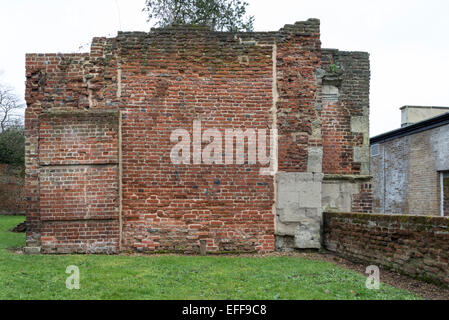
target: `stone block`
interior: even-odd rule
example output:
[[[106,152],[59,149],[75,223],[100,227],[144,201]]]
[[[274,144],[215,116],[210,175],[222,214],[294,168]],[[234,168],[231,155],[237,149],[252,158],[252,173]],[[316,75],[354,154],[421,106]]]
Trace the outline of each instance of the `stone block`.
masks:
[[[317,249],[321,248],[321,247],[320,224],[311,223],[309,224],[299,225],[297,232],[295,235],[295,244],[296,248],[305,249]]]
[[[320,248],[321,212],[321,187],[323,176],[321,173],[278,173],[277,178],[277,197],[276,206],[277,212],[276,235],[281,236],[293,236],[294,248],[299,249]]]
[[[277,215],[279,216],[279,220],[286,223],[297,222],[301,221],[302,218],[305,217],[306,213],[306,209],[304,208],[300,208],[298,203],[293,204],[293,203],[282,208],[278,208],[277,211]]]
[[[23,248],[25,254],[40,254],[41,250],[41,247],[28,247],[28,246]]]
[[[352,116],[351,119],[351,131],[355,133],[368,133],[369,131],[369,118],[365,116]]]
[[[309,147],[308,152],[308,159],[307,166],[308,172],[321,173],[322,171],[323,147]]]
[[[279,235],[286,236],[284,235],[290,236],[294,236],[296,232],[296,230],[298,226],[296,223],[284,223],[280,221],[277,221],[276,226],[276,234]]]
[[[312,182],[308,183],[304,183],[298,186],[299,190],[299,203],[300,207],[305,208],[321,208],[321,183],[317,182]]]

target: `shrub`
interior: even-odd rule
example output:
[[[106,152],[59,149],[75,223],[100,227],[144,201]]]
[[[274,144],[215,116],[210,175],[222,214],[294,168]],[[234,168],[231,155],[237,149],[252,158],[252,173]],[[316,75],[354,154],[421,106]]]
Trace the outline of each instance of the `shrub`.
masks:
[[[24,166],[25,146],[25,141],[24,130],[23,126],[14,126],[5,129],[4,131],[0,133],[0,163],[10,164],[13,165]]]

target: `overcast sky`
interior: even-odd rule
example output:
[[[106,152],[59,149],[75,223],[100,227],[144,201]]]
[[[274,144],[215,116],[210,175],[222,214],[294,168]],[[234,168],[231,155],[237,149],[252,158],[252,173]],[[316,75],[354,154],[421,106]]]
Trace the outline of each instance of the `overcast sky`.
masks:
[[[366,51],[371,54],[371,136],[400,127],[400,107],[404,105],[420,105],[449,106],[449,0],[408,1],[390,0],[365,1],[359,0],[306,0],[247,0],[250,4],[248,10],[256,18],[255,31],[271,31],[280,29],[283,25],[314,18],[321,19],[321,38],[323,47],[343,50]],[[0,0],[0,33],[1,37],[0,62],[0,81],[14,87],[17,93],[23,97],[25,76],[25,53],[80,52],[80,46],[86,46],[81,51],[87,51],[86,44],[95,36],[115,36],[118,30],[127,31],[149,31],[150,27],[143,12],[145,0]]]

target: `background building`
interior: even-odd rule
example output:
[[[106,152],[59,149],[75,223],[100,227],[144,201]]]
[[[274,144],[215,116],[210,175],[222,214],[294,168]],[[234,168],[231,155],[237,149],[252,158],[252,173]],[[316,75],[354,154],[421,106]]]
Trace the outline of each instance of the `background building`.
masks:
[[[449,108],[441,107],[430,107],[406,106],[401,108],[402,112],[402,128],[371,138],[371,170],[373,177],[373,211],[379,213],[445,216],[449,216]]]

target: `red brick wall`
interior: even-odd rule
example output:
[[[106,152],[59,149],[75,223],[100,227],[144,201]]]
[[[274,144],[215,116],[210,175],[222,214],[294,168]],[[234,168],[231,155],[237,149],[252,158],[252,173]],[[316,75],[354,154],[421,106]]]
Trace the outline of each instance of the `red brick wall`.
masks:
[[[102,165],[90,166],[50,167],[41,169],[40,176],[40,215],[41,221],[64,221],[69,220],[74,221],[90,219],[118,219],[119,214],[118,209],[119,202],[118,195],[118,169],[116,165]]]
[[[354,137],[350,131],[350,115],[348,111],[343,108],[340,103],[331,103],[327,104],[324,104],[323,113],[323,153],[324,157],[323,162],[323,171],[327,173],[360,173],[360,164],[355,163],[353,160],[353,141]],[[357,143],[361,145],[361,141]]]
[[[170,152],[174,144],[170,142],[170,134],[177,129],[186,129],[192,134],[193,120],[201,120],[203,129],[218,128],[224,135],[225,129],[242,128],[264,129],[271,126],[272,88],[272,47],[243,46],[226,34],[207,39],[205,32],[188,32],[178,31],[179,38],[175,39],[162,30],[149,36],[145,33],[119,36],[121,51],[122,92],[121,97],[127,106],[123,113],[122,125],[123,141],[123,243],[126,250],[197,252],[200,238],[207,240],[207,251],[273,251],[273,177],[259,175],[259,166],[249,165],[174,165],[170,159]],[[241,64],[238,58],[243,55],[248,56],[249,64]]]
[[[54,55],[27,54],[26,169],[27,222],[30,229],[26,237],[29,245],[42,245],[44,252],[91,252],[98,243],[99,252],[114,252],[118,250],[141,251],[199,252],[200,239],[206,241],[208,251],[268,252],[274,250],[274,177],[260,175],[261,164],[227,165],[174,165],[169,158],[173,145],[170,141],[171,133],[177,129],[186,129],[192,137],[194,120],[201,120],[203,130],[217,127],[223,135],[226,129],[279,129],[278,171],[307,172],[308,147],[322,145],[321,135],[314,134],[312,126],[321,123],[320,94],[321,85],[316,72],[321,66],[319,20],[310,20],[286,26],[278,32],[258,33],[217,33],[201,28],[173,27],[145,32],[120,32],[115,39],[94,38],[90,54]],[[104,112],[120,113],[119,120]],[[112,227],[108,235],[104,225]]]
[[[40,199],[39,176],[40,170],[39,147],[40,117],[41,112],[55,107],[67,109],[74,109],[85,106],[88,99],[87,85],[83,75],[85,71],[84,66],[90,59],[89,54],[26,54],[26,75],[27,79],[25,96],[27,104],[25,115],[25,135],[26,139],[25,156],[25,190],[27,225],[27,245],[40,245],[41,230],[42,224],[40,217]]]
[[[24,168],[22,167],[13,166],[6,164],[0,164],[0,214],[10,214],[15,215],[20,214],[24,214],[26,205],[23,192],[24,182]]]
[[[321,65],[321,45],[319,31],[311,29],[305,34],[294,34],[286,41],[280,42],[277,47],[277,84],[278,88],[277,121],[279,136],[278,158],[280,171],[289,172],[307,172],[308,146],[322,146],[321,138],[312,137],[312,123],[320,119],[320,111],[316,109],[316,103],[320,102],[319,92],[321,88],[317,80],[315,72]]]
[[[307,138],[294,139],[295,135],[307,136],[314,113],[315,92],[317,87],[314,71],[321,64],[318,20],[288,26],[277,33],[238,34],[212,33],[204,29],[171,28],[154,30],[150,33],[120,33],[115,39],[95,38],[90,55],[27,55],[27,180],[29,243],[41,241],[45,251],[86,251],[95,240],[94,219],[117,219],[117,210],[121,209],[122,228],[122,245],[124,250],[197,252],[200,238],[207,240],[208,251],[274,251],[273,177],[259,175],[260,165],[173,165],[170,160],[170,133],[177,129],[187,129],[191,134],[193,120],[201,120],[203,128],[234,129],[269,129],[280,126],[280,167],[285,170],[306,171]],[[115,127],[87,116],[46,116],[46,110],[57,109],[121,110],[122,168],[120,182],[113,180],[118,170],[114,167],[92,167],[92,165],[110,163],[117,155],[113,147],[117,139]],[[279,120],[275,122],[273,106],[279,90]],[[117,187],[123,191],[121,204],[117,202]],[[73,231],[66,237],[63,225]],[[75,241],[77,229],[84,237]]]
[[[361,184],[360,189],[361,187],[360,193],[354,195],[352,201],[352,210],[355,212],[368,213],[372,213],[373,211],[373,204],[372,185],[368,183],[363,183],[365,184]]]
[[[324,242],[327,249],[347,258],[365,263],[369,265],[379,265],[414,277],[439,283],[449,286],[449,219],[445,217],[436,217],[393,215],[360,214],[352,213],[333,213],[325,212],[324,217]]]

